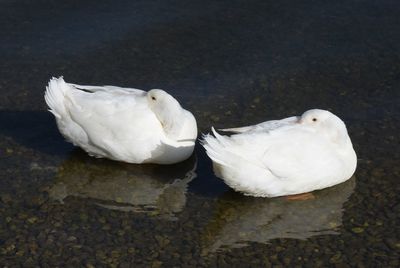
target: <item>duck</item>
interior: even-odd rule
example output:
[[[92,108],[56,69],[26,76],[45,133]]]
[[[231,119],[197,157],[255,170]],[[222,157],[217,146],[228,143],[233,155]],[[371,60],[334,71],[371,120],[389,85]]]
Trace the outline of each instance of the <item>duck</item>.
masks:
[[[273,120],[254,125],[235,128],[222,129],[221,131],[234,133],[230,135],[221,135],[212,127],[212,134],[207,134],[203,136],[202,144],[212,161],[215,175],[223,179],[226,184],[235,190],[249,196],[264,197],[290,196],[310,193],[310,192],[333,186],[348,180],[354,174],[357,164],[357,157],[355,152],[345,124],[340,118],[327,110],[317,109],[312,109],[305,112],[300,116],[294,116],[278,120]]]
[[[165,91],[160,89],[152,89],[147,92],[139,89],[110,86],[88,86],[66,83],[62,77],[57,78],[53,77],[49,82],[46,88],[44,97],[50,111],[55,117],[58,128],[67,141],[81,148],[91,156],[98,158],[103,158],[135,164],[151,163],[160,164],[173,164],[186,160],[192,155],[197,137],[197,125],[196,120],[192,113],[184,109],[176,99]]]

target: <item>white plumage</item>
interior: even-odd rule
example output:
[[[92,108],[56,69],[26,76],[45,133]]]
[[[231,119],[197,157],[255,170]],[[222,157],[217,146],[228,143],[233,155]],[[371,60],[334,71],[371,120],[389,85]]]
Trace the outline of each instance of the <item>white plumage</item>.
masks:
[[[290,117],[285,119],[269,121],[253,126],[226,129],[224,130],[239,133],[229,137],[220,135],[213,129],[214,138],[211,134],[204,136],[203,143],[208,155],[214,163],[214,170],[217,176],[221,177],[230,187],[247,195],[266,197],[271,197],[304,193],[332,186],[345,181],[353,175],[356,167],[357,159],[345,125],[342,120],[333,114],[324,110],[314,109],[306,112],[301,117]]]
[[[146,92],[138,89],[109,86],[84,86],[66,83],[62,78],[52,78],[46,88],[45,97],[46,102],[56,119],[59,130],[66,139],[87,152],[92,156],[105,158],[132,163],[148,163],[171,164],[185,160],[192,154],[197,136],[197,127],[195,118],[190,112],[182,108],[177,100],[163,90],[155,89]]]

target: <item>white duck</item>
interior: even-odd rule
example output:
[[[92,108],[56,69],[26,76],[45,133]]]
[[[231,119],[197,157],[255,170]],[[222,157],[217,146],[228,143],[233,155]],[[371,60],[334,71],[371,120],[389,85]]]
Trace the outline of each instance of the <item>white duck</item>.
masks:
[[[329,111],[315,109],[304,112],[302,116],[264,122],[257,125],[223,130],[238,133],[229,137],[220,135],[212,128],[215,137],[208,134],[204,136],[203,144],[209,157],[213,160],[215,173],[225,181],[230,187],[247,195],[266,197],[272,197],[304,193],[332,186],[345,181],[351,177],[356,170],[357,158],[343,121]]]
[[[59,130],[66,139],[95,157],[104,158],[131,163],[147,163],[170,164],[179,162],[189,158],[193,152],[197,133],[197,127],[195,118],[190,112],[182,108],[176,99],[161,89],[154,89],[147,92],[138,89],[109,86],[84,86],[66,83],[61,77],[51,79],[46,89],[45,96],[46,102],[56,119]]]

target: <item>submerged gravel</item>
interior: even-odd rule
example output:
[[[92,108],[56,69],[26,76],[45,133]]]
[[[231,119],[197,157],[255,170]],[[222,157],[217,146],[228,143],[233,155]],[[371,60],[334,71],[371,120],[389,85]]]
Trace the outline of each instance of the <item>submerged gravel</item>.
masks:
[[[0,68],[0,234],[0,264],[4,267],[339,267],[400,267],[400,217],[400,154],[399,141],[400,91],[399,4],[395,1],[252,1],[187,2],[171,1],[84,1],[20,1],[0,2],[0,48],[4,54]],[[295,202],[282,199],[262,199],[245,197],[232,191],[212,174],[211,163],[200,146],[196,147],[194,158],[175,167],[140,167],[93,159],[64,142],[44,104],[43,93],[46,81],[52,76],[64,75],[67,81],[85,84],[110,84],[143,88],[165,88],[177,97],[197,117],[200,131],[207,132],[211,125],[218,128],[244,125],[301,113],[310,108],[330,109],[346,122],[359,159],[355,177],[344,184],[315,193],[315,199]]]

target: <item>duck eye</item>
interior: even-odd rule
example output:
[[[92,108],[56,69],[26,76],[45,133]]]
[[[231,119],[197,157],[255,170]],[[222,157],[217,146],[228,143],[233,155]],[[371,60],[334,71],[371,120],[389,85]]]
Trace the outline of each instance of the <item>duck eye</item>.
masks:
[[[156,100],[156,99],[153,95],[152,98],[151,96],[152,100]]]
[[[313,118],[312,121],[315,122],[318,120],[315,118]]]

